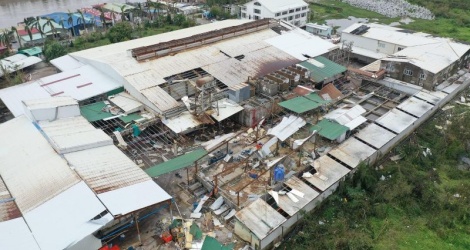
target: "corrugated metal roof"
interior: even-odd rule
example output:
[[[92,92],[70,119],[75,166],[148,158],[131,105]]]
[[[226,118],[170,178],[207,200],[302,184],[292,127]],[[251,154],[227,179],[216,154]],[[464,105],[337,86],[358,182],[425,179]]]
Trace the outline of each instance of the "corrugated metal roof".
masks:
[[[39,131],[24,115],[4,123],[0,125],[0,132],[2,136],[2,140],[0,140],[0,163],[0,174],[7,185],[19,208],[24,213],[30,211],[35,208],[66,190],[73,185],[79,182],[79,178],[68,166],[65,160],[58,155]]]
[[[417,120],[418,119],[414,117],[396,109],[393,109],[388,112],[379,118],[375,120],[375,122],[397,133],[397,134],[400,133],[407,128]]]
[[[342,178],[351,171],[350,170],[326,155],[324,155],[315,160],[312,166],[316,169],[317,173],[312,175],[311,177],[302,177],[317,188],[323,191],[327,190],[331,186]]]
[[[330,140],[335,140],[345,133],[349,130],[349,128],[338,123],[330,121],[326,119],[323,119],[317,124],[311,127],[310,131],[316,130],[321,136],[326,138]]]
[[[282,208],[285,212],[291,216],[295,215],[299,211],[303,209],[306,205],[319,195],[319,193],[310,187],[302,181],[296,177],[293,176],[284,183],[292,189],[294,189],[303,193],[304,197],[295,196],[298,200],[298,202],[294,202],[286,195],[279,195],[279,201],[278,206]]]
[[[439,103],[442,98],[434,94],[437,92],[431,92],[424,90],[422,90],[420,91],[413,96],[415,96],[430,103],[435,104]]]
[[[115,216],[128,214],[134,211],[148,207],[171,199],[171,196],[152,180],[142,182],[138,183],[111,191],[98,194],[98,197],[112,214]]]
[[[130,95],[124,92],[123,92],[113,96],[110,96],[108,99],[113,103],[120,108],[127,114],[128,114],[139,111],[141,109],[143,109],[143,104]]]
[[[285,0],[281,1],[263,0],[258,0],[258,1],[261,5],[269,10],[273,13],[279,12],[281,11],[285,11],[289,9],[293,9],[308,6],[308,4],[302,0]]]
[[[321,106],[322,105],[317,102],[313,101],[303,96],[298,96],[300,97],[293,98],[289,100],[278,103],[281,106],[298,114],[301,114],[315,109]]]
[[[27,67],[38,63],[43,61],[39,57],[33,56],[28,57],[28,56],[21,54],[15,54],[15,55],[1,59],[0,62],[1,67],[2,67],[10,73]],[[0,77],[4,75],[3,71],[0,71]]]
[[[164,90],[158,86],[153,86],[155,87],[148,88],[141,91],[141,92],[148,100],[149,101],[155,105],[159,110],[155,110],[158,112],[163,112],[177,107],[181,105],[180,103],[179,103],[170,95]]]
[[[361,162],[371,156],[376,150],[356,139],[351,137],[334,149],[329,152],[329,154],[341,161],[347,165],[352,168],[356,168]]]
[[[254,234],[261,240],[265,238],[270,232],[280,226],[286,219],[278,212],[268,204],[262,199],[257,199],[246,207],[242,209],[235,214],[236,218],[242,223]]]
[[[163,119],[162,122],[164,124],[174,132],[178,134],[187,132],[203,124],[202,122],[198,120],[195,116],[188,111],[184,111],[176,117],[174,117],[167,119]]]
[[[92,122],[100,120],[114,116],[114,115],[110,113],[103,110],[103,108],[107,106],[104,102],[95,102],[97,103],[90,104],[80,107],[80,109],[81,115],[85,118],[90,122]]]
[[[0,249],[16,249],[21,250],[25,249],[30,250],[40,250],[40,249],[35,240],[32,234],[23,218],[18,218],[6,221],[0,222]]]
[[[195,161],[207,154],[207,151],[203,149],[198,149],[193,151],[174,158],[165,162],[159,164],[151,167],[144,171],[151,177],[155,177],[174,171],[193,165]]]
[[[283,117],[282,121],[274,127],[268,130],[268,134],[275,136],[282,141],[284,141],[291,136],[307,123],[306,122],[306,121],[302,118],[291,115],[291,116],[287,117]]]
[[[39,122],[39,125],[49,140],[52,146],[56,149],[59,154],[63,154],[98,147],[109,145],[113,145],[112,139],[101,130],[94,127],[84,118],[81,116],[73,117],[60,119],[53,121],[43,121]]]
[[[243,106],[242,108],[239,104],[226,98],[219,100],[215,106],[213,103],[213,107],[219,107],[218,113],[216,108],[214,108],[214,112],[210,115],[219,122],[224,120],[230,117],[243,110]]]
[[[51,60],[50,63],[60,70],[62,71],[66,71],[84,66],[85,65],[69,55],[67,55]]]
[[[311,76],[316,82],[320,82],[326,79],[328,79],[344,72],[348,69],[347,68],[334,62],[329,60],[321,55],[316,57],[300,63],[298,64],[306,68],[311,72]]]
[[[318,93],[323,99],[328,100],[327,96],[328,97],[333,100],[337,99],[343,96],[343,94],[332,84],[334,83],[329,83],[321,89]]]
[[[52,98],[48,97],[49,98],[32,99],[24,100],[23,102],[26,107],[30,110],[55,108],[63,106],[77,106],[78,102],[74,99],[70,97],[56,97]]]
[[[64,156],[67,161],[70,165],[95,193],[99,194],[150,180],[150,177],[125,155],[114,145],[109,145],[107,146],[99,147],[66,154]]]
[[[41,249],[65,249],[80,240],[96,231],[112,220],[111,216],[97,220],[91,220],[106,209],[85,183],[81,181],[55,196],[40,206],[24,214],[25,219]],[[45,190],[40,191],[45,192]]]
[[[396,107],[400,109],[417,117],[420,117],[433,108],[434,106],[426,102],[416,98],[412,97],[409,98]]]
[[[13,219],[22,217],[21,213],[16,204],[13,197],[11,195],[2,179],[0,177],[0,224],[5,221],[11,220]],[[1,246],[1,241],[0,244]]]
[[[366,110],[359,105],[356,105],[352,107],[348,106],[345,106],[334,110],[326,114],[324,117],[325,118],[338,122],[338,123],[347,127],[351,130],[355,129],[357,127],[363,123],[367,121],[367,119],[360,115],[366,113]]]
[[[46,98],[50,97],[50,94],[36,82],[29,82],[2,89],[0,89],[0,97],[4,103],[16,118],[17,117],[24,114],[24,106],[22,102],[23,100],[36,99]]]
[[[396,136],[395,134],[373,123],[372,123],[365,127],[366,128],[360,130],[355,136],[356,137],[378,149],[379,149],[388,142]]]

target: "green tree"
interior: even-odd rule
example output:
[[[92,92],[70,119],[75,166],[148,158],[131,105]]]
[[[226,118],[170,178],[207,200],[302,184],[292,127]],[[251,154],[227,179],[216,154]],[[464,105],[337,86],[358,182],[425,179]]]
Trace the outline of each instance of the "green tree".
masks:
[[[111,43],[115,43],[124,41],[129,40],[131,39],[132,33],[133,30],[131,25],[127,22],[121,22],[116,24],[112,27],[107,34],[107,36]]]
[[[186,20],[186,19],[185,15],[181,14],[176,14],[173,19],[173,23],[178,26],[182,26],[183,24]]]
[[[221,8],[219,8],[221,7],[217,5],[213,5],[210,9],[210,14],[214,17],[220,17],[223,12]]]
[[[171,25],[173,22],[171,16],[171,15],[168,11],[166,18],[166,23]]]
[[[45,44],[44,56],[45,56],[47,61],[49,61],[59,57],[63,56],[67,54],[67,51],[59,42],[55,41],[47,41]]]
[[[86,26],[86,20],[84,16],[84,14],[81,10],[77,9],[77,11],[80,15],[80,18],[82,22],[85,32],[86,33],[88,33],[88,30]]]
[[[46,21],[42,27],[43,30],[45,30],[45,27],[48,26],[50,27],[53,33],[53,36],[56,37],[57,37],[57,31],[53,22],[51,18],[47,17],[46,20]]]
[[[11,29],[11,31],[15,33],[19,44],[20,48],[23,47],[22,44],[21,39],[19,35],[16,27],[12,26]]]

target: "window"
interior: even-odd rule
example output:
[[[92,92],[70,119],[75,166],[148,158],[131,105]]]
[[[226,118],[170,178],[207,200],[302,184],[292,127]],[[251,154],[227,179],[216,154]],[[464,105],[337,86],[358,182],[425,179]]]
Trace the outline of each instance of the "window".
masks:
[[[380,48],[385,48],[385,44],[380,42],[378,44],[379,49]]]
[[[292,10],[289,10],[289,13],[294,13],[294,9],[290,9]]]
[[[305,17],[306,15],[306,13],[302,13],[301,16],[301,17]]]
[[[412,70],[408,69],[405,69],[404,71],[404,75],[412,76],[413,74]]]
[[[259,20],[261,18],[258,16],[254,15],[254,20]]]
[[[254,9],[254,13],[259,14],[261,13],[261,10],[259,9]]]
[[[289,22],[291,20],[293,20],[293,16],[289,16],[288,18]]]
[[[282,14],[282,15],[286,15],[287,13],[287,11],[283,11]]]
[[[295,16],[295,20],[296,19],[300,18],[300,14],[296,14]]]
[[[256,6],[260,6],[262,5],[258,2],[255,2],[254,5]]]
[[[295,12],[296,11],[297,12],[301,10],[301,8],[296,8]]]
[[[426,78],[426,74],[423,73],[425,72],[422,72],[419,77],[420,79],[425,80]]]
[[[243,13],[241,14],[242,18],[246,18],[246,13]]]
[[[302,6],[302,10],[306,10],[307,8],[305,5],[303,8]]]
[[[403,47],[398,47],[398,51],[400,51],[404,49]]]
[[[277,17],[281,15],[281,13],[276,13],[275,16]]]
[[[284,21],[287,21],[287,18],[283,18]]]
[[[242,7],[242,10],[246,11],[248,9],[246,7]]]

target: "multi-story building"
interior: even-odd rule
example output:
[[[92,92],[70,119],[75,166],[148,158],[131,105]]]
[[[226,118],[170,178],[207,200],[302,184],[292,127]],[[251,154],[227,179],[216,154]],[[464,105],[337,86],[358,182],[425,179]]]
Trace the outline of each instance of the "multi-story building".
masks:
[[[309,13],[309,8],[307,3],[302,0],[255,0],[247,3],[241,6],[241,11],[240,15],[241,19],[249,19],[256,20],[266,18],[272,18],[286,21],[294,25],[299,26],[306,26],[307,20]]]

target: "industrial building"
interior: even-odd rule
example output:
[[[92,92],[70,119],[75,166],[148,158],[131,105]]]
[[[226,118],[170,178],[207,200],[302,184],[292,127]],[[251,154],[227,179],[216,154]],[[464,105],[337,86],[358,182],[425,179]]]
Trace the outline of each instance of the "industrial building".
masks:
[[[309,4],[302,0],[254,0],[248,2],[241,6],[240,11],[240,19],[258,20],[266,18],[271,18],[285,21],[293,25],[300,27],[305,26],[310,12],[308,5]]]
[[[237,247],[247,246],[253,249],[272,249],[292,230],[305,213],[311,211],[336,190],[342,180],[355,172],[361,163],[372,164],[408,135],[459,92],[470,85],[470,72],[460,70],[433,90],[387,77],[379,62],[359,69],[347,68],[328,59],[336,54],[337,46],[283,21],[263,19],[254,21],[244,20],[228,20],[72,53],[52,61],[60,73],[16,86],[0,90],[0,97],[15,118],[0,125],[0,132],[6,136],[0,143],[0,161],[0,214],[0,249],[96,249],[109,240],[132,228],[139,229],[139,222],[158,212],[161,206],[175,203],[183,224],[188,230],[181,234],[175,234],[173,243],[182,248],[199,249],[215,240],[218,247],[237,240]],[[167,231],[175,216],[166,215],[157,222]],[[147,232],[159,239],[156,223],[150,223]],[[157,183],[169,180],[175,181],[163,187],[172,188],[173,197]],[[186,232],[195,230],[195,224],[204,231],[198,236]],[[224,237],[223,230],[230,232],[230,237]]]

